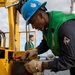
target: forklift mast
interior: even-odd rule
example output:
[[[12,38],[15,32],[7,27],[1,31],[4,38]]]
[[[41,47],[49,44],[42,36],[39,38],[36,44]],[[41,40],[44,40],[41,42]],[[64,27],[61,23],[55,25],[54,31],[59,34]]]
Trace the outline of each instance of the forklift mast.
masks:
[[[28,1],[26,0],[0,0],[0,7],[4,7],[8,9],[8,15],[9,29],[9,49],[12,50],[18,50],[20,46],[19,41],[20,43],[19,39],[19,35],[20,37],[19,32],[19,19],[20,9],[24,2]]]

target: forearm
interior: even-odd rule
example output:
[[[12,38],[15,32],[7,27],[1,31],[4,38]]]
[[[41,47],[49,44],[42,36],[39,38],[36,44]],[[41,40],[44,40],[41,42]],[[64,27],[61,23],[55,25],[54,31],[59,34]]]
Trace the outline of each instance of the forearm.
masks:
[[[73,59],[67,59],[69,58],[64,59],[64,57],[60,57],[62,58],[57,58],[52,61],[44,62],[43,61],[42,68],[43,70],[47,69],[51,69],[50,70],[55,72],[62,71],[69,69],[70,69],[70,68],[75,66],[75,62],[74,64],[75,60]]]
[[[46,63],[42,65],[45,67],[43,69],[47,68],[45,69],[50,69],[55,72],[65,70],[70,69],[70,68],[75,66],[75,48],[74,50],[71,48],[71,44],[69,44],[70,46],[65,47],[67,46],[65,46],[63,47],[61,51],[62,51],[62,56],[59,56],[59,58],[55,58],[53,61],[45,62]],[[45,66],[45,64],[48,65],[49,66]],[[63,45],[62,44],[62,46],[63,46]]]

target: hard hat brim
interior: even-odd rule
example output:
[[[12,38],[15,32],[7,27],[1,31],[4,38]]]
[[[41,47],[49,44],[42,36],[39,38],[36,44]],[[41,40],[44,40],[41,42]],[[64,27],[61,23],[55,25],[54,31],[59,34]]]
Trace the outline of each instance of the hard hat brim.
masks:
[[[26,25],[30,24],[29,23],[29,21],[34,14],[38,11],[40,7],[46,7],[44,6],[48,3],[46,2],[45,2],[41,4],[42,5],[38,7],[36,11],[34,11],[31,15],[26,21]]]

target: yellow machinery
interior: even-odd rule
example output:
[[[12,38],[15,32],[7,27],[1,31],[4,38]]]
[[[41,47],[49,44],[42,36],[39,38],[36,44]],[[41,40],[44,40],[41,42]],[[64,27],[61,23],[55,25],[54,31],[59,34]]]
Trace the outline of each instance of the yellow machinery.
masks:
[[[4,32],[0,31],[0,75],[11,75],[11,69],[13,61],[12,58],[13,56],[22,55],[26,52],[25,51],[21,51],[19,50],[20,48],[19,49],[20,45],[20,41],[19,38],[20,40],[19,27],[19,11],[16,9],[19,9],[18,2],[19,4],[19,0],[0,0],[0,7],[4,7],[8,9],[8,14],[9,28],[9,46],[7,49],[5,46],[6,39],[5,34]],[[3,39],[3,46],[1,46],[1,39]],[[27,0],[22,0],[25,1]]]

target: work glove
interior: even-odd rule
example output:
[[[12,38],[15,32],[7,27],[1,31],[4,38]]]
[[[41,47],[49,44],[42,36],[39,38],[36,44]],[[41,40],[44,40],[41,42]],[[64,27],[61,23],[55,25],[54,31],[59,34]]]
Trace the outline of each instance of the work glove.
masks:
[[[28,62],[25,64],[24,65],[27,71],[30,73],[42,72],[42,61],[33,60],[29,62]]]
[[[25,53],[23,57],[21,58],[23,59],[27,59],[25,58],[31,59],[31,57],[34,57],[38,55],[38,50],[36,49],[32,49],[34,50],[29,50],[25,51]]]

